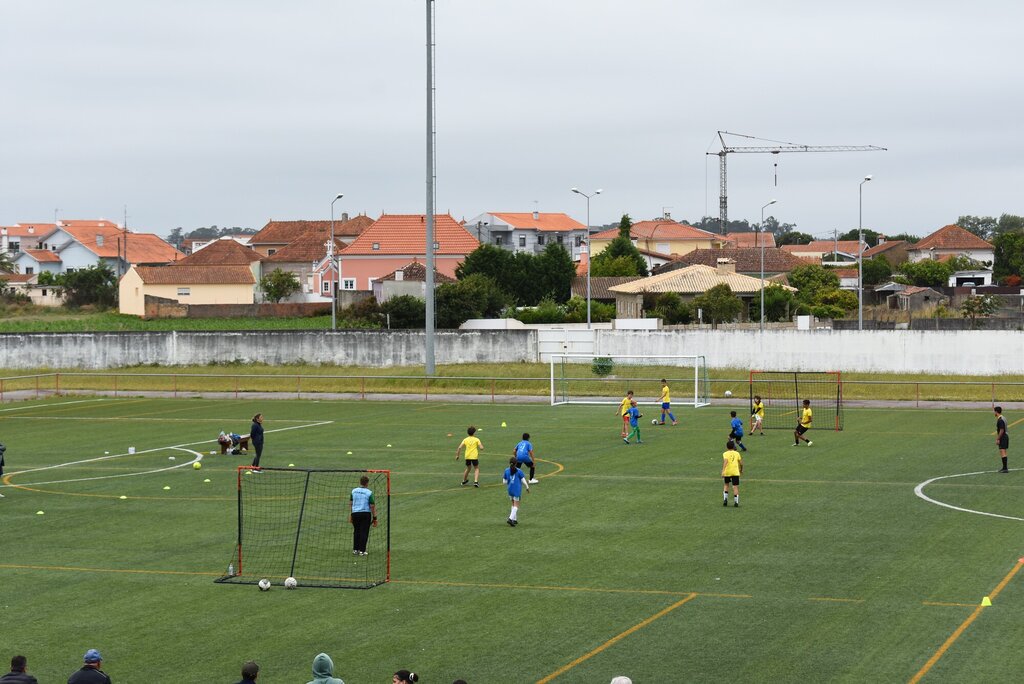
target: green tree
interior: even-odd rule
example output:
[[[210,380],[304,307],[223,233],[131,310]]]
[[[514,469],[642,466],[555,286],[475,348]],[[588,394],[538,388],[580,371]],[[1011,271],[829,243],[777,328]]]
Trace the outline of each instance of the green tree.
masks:
[[[1003,213],[999,219],[995,231],[996,236],[1009,232],[1024,232],[1024,217],[1016,215]]]
[[[793,230],[791,230],[776,236],[776,243],[779,245],[799,245],[808,244],[813,241],[813,237],[811,235]]]
[[[618,227],[619,237],[623,237],[628,240],[632,238],[631,231],[633,224],[632,220],[628,214],[624,214],[621,218]]]
[[[766,321],[771,322],[788,321],[795,308],[795,297],[791,291],[776,283],[772,283],[765,288],[764,294],[765,316]],[[754,300],[752,308],[752,317],[760,321],[760,296]]]
[[[730,322],[736,319],[743,308],[743,301],[733,294],[731,289],[725,282],[711,288],[704,293],[694,298],[693,303],[693,308],[702,310],[702,317],[704,321],[709,321],[716,327],[719,322]]]
[[[426,317],[424,300],[411,295],[400,295],[392,297],[380,305],[381,313],[385,315],[387,324],[391,329],[424,329]]]
[[[512,283],[513,257],[512,253],[490,244],[481,244],[478,248],[466,256],[465,260],[456,267],[455,272],[456,278],[460,280],[474,274],[481,274],[489,277],[506,293],[512,292]]]
[[[479,303],[480,318],[494,318],[499,316],[504,309],[512,303],[508,295],[500,289],[495,281],[490,277],[479,273],[468,276],[457,283],[458,287],[465,291]]]
[[[692,307],[683,300],[677,293],[668,292],[654,295],[653,300],[649,306],[645,303],[645,310],[648,318],[660,318],[667,325],[684,324],[690,322],[693,316]]]
[[[862,268],[862,275],[864,286],[872,286],[880,284],[888,280],[892,274],[892,267],[886,258],[881,256],[877,256],[863,261]]]
[[[946,263],[933,260],[923,260],[916,262],[906,262],[899,267],[899,272],[907,278],[912,285],[927,287],[936,287],[945,286],[953,272],[952,268]]]
[[[898,233],[900,234],[889,235],[886,237],[887,241],[904,241],[913,244],[918,242],[922,239],[921,236],[913,235],[906,233]]]
[[[998,235],[994,240],[994,259],[993,272],[994,276],[1001,281],[1012,275],[1019,276],[1024,275],[1024,232],[1009,231]]]
[[[17,268],[13,260],[13,257],[11,253],[5,251],[0,253],[0,273],[12,274],[17,272]]]
[[[998,223],[994,217],[983,217],[968,215],[957,217],[955,224],[964,229],[983,239],[989,239],[995,231]]]
[[[809,306],[814,304],[822,292],[826,291],[839,290],[839,280],[835,273],[821,266],[813,264],[795,267],[788,275],[789,284],[798,290],[796,297],[799,302]]]
[[[455,283],[445,283],[438,286],[435,291],[435,316],[437,328],[455,329],[460,327],[466,320],[483,317],[483,305],[473,288],[460,286],[461,282]]]
[[[635,260],[628,256],[620,256],[622,257],[603,259],[596,259],[591,265],[591,273],[592,277],[626,277],[637,276],[637,266]]]
[[[879,237],[879,233],[873,230],[867,229],[863,229],[863,234],[866,245],[865,249],[877,245]],[[860,230],[858,229],[854,229],[838,235],[837,239],[841,241],[858,241]]]
[[[69,305],[75,307],[90,305],[105,308],[114,306],[117,299],[117,279],[113,270],[101,262],[93,266],[64,273],[58,279],[58,284],[64,287],[65,302]]]
[[[560,304],[568,301],[571,295],[572,282],[576,276],[576,266],[567,250],[560,244],[554,242],[547,245],[541,253],[534,257],[536,277],[538,278],[542,297],[550,297]]]
[[[585,298],[581,297],[573,297],[564,305],[565,313],[565,322],[580,323],[585,323],[587,320],[587,302]],[[591,311],[590,313],[592,322],[607,322],[613,320],[616,314],[615,304],[591,300]]]
[[[999,309],[999,302],[996,297],[987,295],[969,296],[961,303],[960,310],[962,316],[971,320],[972,329],[978,317],[985,317],[993,314]]]
[[[49,286],[58,285],[60,276],[50,271],[41,271],[37,277],[37,284]]]
[[[283,299],[300,290],[301,286],[296,276],[290,272],[284,271],[280,268],[275,268],[272,272],[263,276],[260,281],[260,287],[267,299],[274,303],[278,303]]]

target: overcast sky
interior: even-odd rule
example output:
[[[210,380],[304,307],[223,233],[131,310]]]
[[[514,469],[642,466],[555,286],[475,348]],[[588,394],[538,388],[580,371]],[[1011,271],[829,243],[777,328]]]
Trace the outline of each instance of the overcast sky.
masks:
[[[591,224],[658,217],[666,207],[677,220],[718,214],[718,166],[716,130],[812,145],[879,145],[889,151],[821,154],[734,154],[729,157],[729,218],[758,220],[763,203],[779,200],[767,213],[818,236],[858,225],[858,184],[866,173],[875,178],[864,186],[863,225],[884,232],[928,233],[966,214],[1024,213],[1024,75],[1020,37],[1024,8],[1020,0],[928,3],[717,0],[438,0],[436,7],[437,209],[461,220],[486,211],[564,211],[585,222],[585,201],[568,189],[604,189],[591,203]],[[425,209],[425,0],[177,0],[62,0],[0,0],[0,225],[59,218],[123,218],[136,230],[161,233],[210,225],[260,228],[269,219],[326,219],[337,192],[337,213],[423,213]]]

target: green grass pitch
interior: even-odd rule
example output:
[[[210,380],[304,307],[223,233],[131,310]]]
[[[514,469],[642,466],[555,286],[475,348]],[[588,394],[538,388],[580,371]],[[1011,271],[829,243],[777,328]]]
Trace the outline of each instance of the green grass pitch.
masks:
[[[614,407],[275,400],[249,401],[60,398],[0,406],[0,439],[9,447],[0,510],[0,659],[22,652],[40,681],[64,681],[87,648],[99,648],[114,681],[234,682],[243,660],[257,659],[263,682],[308,682],[313,655],[327,651],[347,684],[386,681],[400,667],[421,672],[425,682],[605,682],[622,673],[639,682],[906,682],[927,667],[922,682],[1012,681],[1024,667],[1024,573],[1016,573],[1024,552],[1024,469],[1000,476],[991,413],[985,411],[847,410],[845,432],[812,429],[813,447],[794,448],[788,430],[748,437],[740,509],[721,507],[720,456],[729,427],[728,409],[681,409],[679,427],[649,425],[655,409],[644,406],[643,445],[623,445]],[[248,432],[249,418],[259,410],[267,417],[264,465],[392,469],[392,582],[366,591],[301,588],[295,591],[214,584],[231,555],[236,527],[235,467],[247,459],[206,455],[202,471],[180,466],[191,457],[167,447],[192,443],[209,453],[220,429]],[[523,430],[534,437],[541,481],[524,497],[517,529],[507,527],[508,502],[499,477]],[[469,423],[482,428],[482,488],[459,487],[463,465],[453,454]],[[1003,517],[941,507],[914,494],[917,484],[953,474],[925,487],[923,494],[949,505]],[[1024,453],[1013,438],[1010,467],[1024,467]],[[1023,418],[1007,412],[1011,436]]]

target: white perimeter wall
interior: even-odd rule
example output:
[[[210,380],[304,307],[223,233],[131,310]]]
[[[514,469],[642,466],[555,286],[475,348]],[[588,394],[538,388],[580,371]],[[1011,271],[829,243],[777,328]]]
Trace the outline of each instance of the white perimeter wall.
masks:
[[[996,376],[1006,374],[1024,374],[1024,333],[1016,331],[777,331],[659,331],[594,329],[594,352],[603,355],[705,355],[709,367],[773,370],[834,370],[868,372],[913,372]],[[0,334],[0,369],[58,368],[103,369],[145,364],[176,365],[240,362],[279,364],[300,362],[381,367],[424,364],[424,331],[295,331]],[[437,364],[537,362],[541,357],[537,330],[438,331],[435,348]],[[586,353],[576,338],[581,331],[573,330],[573,353]]]

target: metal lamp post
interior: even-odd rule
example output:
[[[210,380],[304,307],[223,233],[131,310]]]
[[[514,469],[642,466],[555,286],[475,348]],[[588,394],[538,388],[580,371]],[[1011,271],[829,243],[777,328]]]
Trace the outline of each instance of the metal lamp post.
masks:
[[[590,228],[590,198],[601,193],[603,189],[598,189],[589,194],[583,192],[574,186],[571,191],[586,198],[587,214],[586,241],[588,258],[587,263],[587,330],[591,329],[591,259],[592,255],[591,251]]]
[[[760,274],[761,282],[760,301],[759,332],[763,332],[765,319],[764,289],[765,291],[764,278],[765,248],[764,229],[764,211],[767,207],[776,203],[777,199],[772,199],[761,208],[760,239],[761,255]]]
[[[862,214],[862,192],[864,184],[872,180],[872,175],[866,175],[859,185],[859,192],[858,247],[858,330],[863,330],[863,243],[864,245]]]
[[[333,279],[332,286],[331,328],[331,330],[336,330],[336,305],[337,301],[338,287],[340,280],[340,273],[338,272],[337,255],[335,251],[335,240],[334,203],[343,198],[344,194],[338,194],[332,201],[330,206],[331,214],[331,225],[330,242],[328,246],[328,254],[330,258]]]

